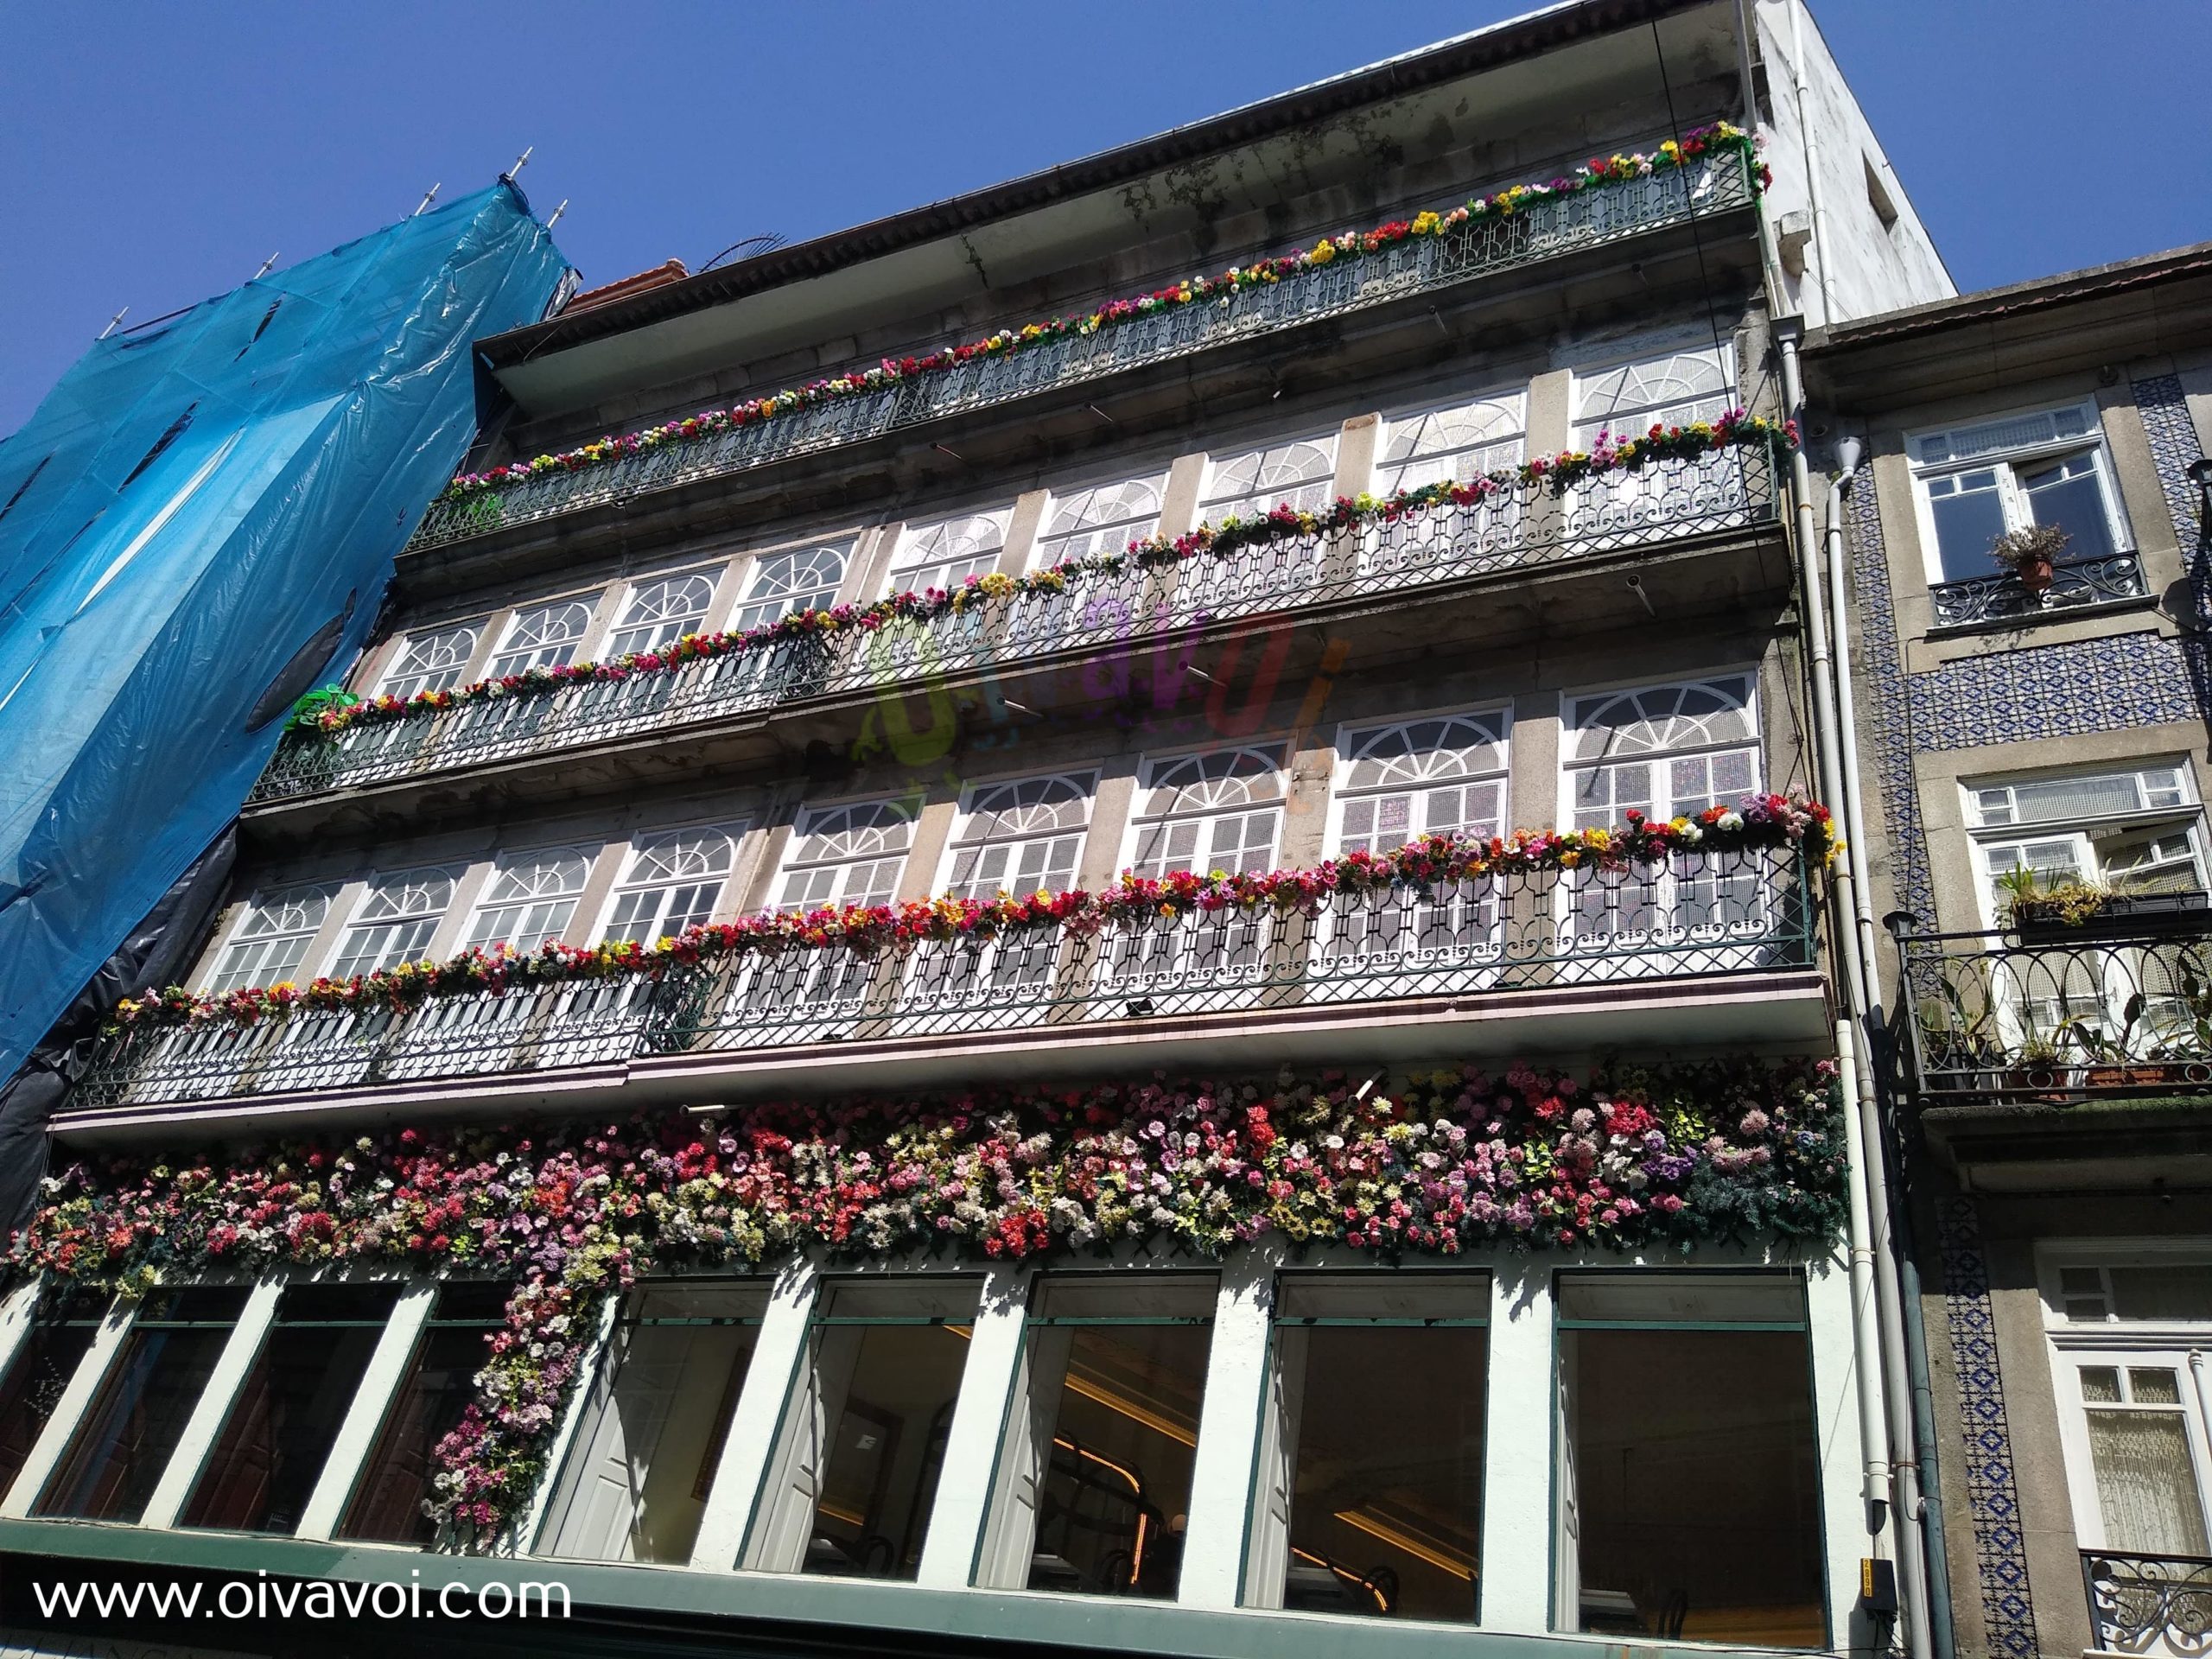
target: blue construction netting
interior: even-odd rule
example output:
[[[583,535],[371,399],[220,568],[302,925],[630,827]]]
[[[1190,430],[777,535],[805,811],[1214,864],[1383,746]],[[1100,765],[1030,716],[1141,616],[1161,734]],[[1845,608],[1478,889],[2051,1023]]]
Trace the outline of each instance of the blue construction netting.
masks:
[[[3,1084],[94,972],[233,817],[273,752],[291,700],[361,648],[400,550],[427,505],[464,457],[480,412],[472,341],[541,318],[566,266],[518,191],[505,181],[157,321],[96,343],[0,449],[0,1082]]]

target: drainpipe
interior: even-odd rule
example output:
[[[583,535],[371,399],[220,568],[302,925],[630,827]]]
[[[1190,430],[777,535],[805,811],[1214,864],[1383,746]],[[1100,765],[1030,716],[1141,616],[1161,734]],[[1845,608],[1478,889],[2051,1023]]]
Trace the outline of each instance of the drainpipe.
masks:
[[[1888,1178],[1888,1147],[1871,1064],[1860,1072],[1862,1134],[1872,1152],[1866,1173],[1869,1208],[1875,1224],[1875,1278],[1885,1389],[1889,1403],[1889,1441],[1901,1529],[1897,1556],[1907,1589],[1904,1609],[1910,1651],[1926,1656],[1933,1642],[1926,1543],[1914,1397],[1902,1309],[1903,1292],[1892,1224],[1895,1211]],[[1836,736],[1843,793],[1834,804],[1843,823],[1850,874],[1851,934],[1847,957],[1853,997],[1870,1061],[1885,1020],[1875,969],[1877,952],[1849,641],[1853,636],[1845,565],[1842,499],[1860,461],[1861,443],[1847,435],[1837,442],[1839,474],[1828,485],[1824,542],[1832,638],[1844,643],[1834,656],[1832,688],[1837,706]]]
[[[1806,168],[1812,249],[1816,268],[1820,311],[1819,323],[1823,327],[1834,322],[1828,263],[1826,256],[1827,232],[1817,127],[1808,115],[1802,29],[1805,0],[1789,0],[1791,36],[1790,70],[1793,94]]]
[[[1853,1370],[1864,1467],[1861,1488],[1870,1543],[1879,1551],[1893,1496],[1876,1269],[1877,1253],[1869,1178],[1882,1154],[1878,1128],[1864,1108],[1872,1090],[1860,1058],[1856,1008],[1847,1007],[1835,1030],[1840,1086],[1858,1109],[1847,1111],[1849,1269],[1853,1332]],[[1797,528],[1796,551],[1808,642],[1817,763],[1823,796],[1837,811],[1844,797],[1839,760],[1838,723],[1827,609],[1823,602],[1810,474],[1801,446],[1790,457]],[[1794,415],[1802,414],[1804,401],[1797,353],[1798,326],[1793,321],[1777,325],[1785,405]],[[1852,866],[1847,859],[1834,871],[1839,954],[1855,964],[1855,937],[1849,924]],[[1844,988],[1847,999],[1857,982],[1847,967]],[[1912,1649],[1913,1659],[1928,1659],[1925,1645]]]

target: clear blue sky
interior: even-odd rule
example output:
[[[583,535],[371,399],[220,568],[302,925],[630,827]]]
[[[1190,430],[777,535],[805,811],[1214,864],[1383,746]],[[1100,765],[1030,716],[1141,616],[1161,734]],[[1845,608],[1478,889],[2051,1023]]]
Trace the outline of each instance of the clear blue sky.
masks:
[[[1123,0],[1107,7],[1022,0],[550,1],[495,7],[456,0],[304,4],[296,0],[41,5],[15,0],[0,16],[0,433],[12,430],[118,307],[138,321],[238,284],[274,251],[294,262],[404,215],[434,181],[453,192],[488,183],[528,143],[537,150],[523,179],[541,213],[570,198],[556,239],[590,282],[603,282],[677,255],[695,266],[734,239],[766,231],[796,240],[1089,153],[1512,15],[1531,0]],[[2212,5],[2200,0],[1814,0],[1816,16],[1962,289],[1987,286],[2212,238]]]

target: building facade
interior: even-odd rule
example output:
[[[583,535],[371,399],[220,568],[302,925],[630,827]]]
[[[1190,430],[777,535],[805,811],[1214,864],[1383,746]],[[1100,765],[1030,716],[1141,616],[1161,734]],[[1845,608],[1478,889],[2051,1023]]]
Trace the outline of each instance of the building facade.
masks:
[[[2206,1585],[2203,1262],[2204,905],[2204,460],[2212,417],[2202,247],[1942,302],[1831,329],[1808,350],[1813,397],[1859,454],[1837,517],[1850,545],[1862,761],[1878,804],[1875,910],[1894,912],[1882,938],[1933,1385],[1948,1478],[1943,1488],[1960,1649],[1973,1652],[2187,1651],[2198,1638]],[[2047,564],[2009,568],[1991,556],[1996,538],[2042,529],[2063,534]]]
[[[1879,1249],[1832,915],[1838,847],[1790,523],[1811,487],[1794,419],[1799,325],[1945,299],[1942,269],[1808,21],[1786,6],[1586,0],[977,194],[696,276],[645,280],[479,346],[510,404],[404,555],[385,622],[340,696],[314,700],[241,821],[247,855],[190,984],[125,1008],[59,1116],[53,1199],[18,1253],[47,1272],[7,1303],[0,1551],[109,1571],[493,1589],[558,1580],[575,1611],[561,1626],[416,1625],[429,1649],[981,1650],[994,1644],[1230,1655],[1604,1643],[1929,1652],[1909,1423],[1883,1370]],[[257,1613],[248,1645],[291,1653],[302,1629]]]

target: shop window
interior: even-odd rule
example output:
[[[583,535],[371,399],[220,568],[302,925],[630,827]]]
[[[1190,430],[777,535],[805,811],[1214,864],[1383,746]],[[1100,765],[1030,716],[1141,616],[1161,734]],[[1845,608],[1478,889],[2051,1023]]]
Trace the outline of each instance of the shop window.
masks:
[[[474,1379],[487,1361],[489,1338],[503,1325],[511,1288],[503,1283],[456,1281],[441,1286],[404,1378],[388,1408],[374,1448],[358,1479],[337,1535],[346,1539],[427,1545],[434,1541],[435,1529],[423,1509],[441,1468],[435,1455],[439,1442],[458,1425],[475,1394]]]
[[[111,1300],[107,1294],[54,1287],[42,1291],[33,1324],[22,1340],[0,1382],[0,1493],[13,1484],[97,1333]]]
[[[916,1577],[968,1352],[981,1281],[847,1282],[826,1289],[811,1319],[804,1362],[787,1412],[747,1565],[766,1570],[909,1580]]]
[[[1172,1600],[1178,1592],[1217,1287],[1211,1275],[1178,1276],[1147,1283],[1073,1277],[1043,1281],[1027,1330],[1025,1371],[1007,1420],[980,1582],[993,1586]]]
[[[766,1287],[710,1283],[657,1283],[635,1289],[589,1388],[574,1450],[550,1510],[541,1548],[549,1554],[588,1559],[683,1564],[690,1559],[739,1395],[747,1375],[766,1300]]]
[[[134,1522],[143,1513],[249,1298],[246,1286],[158,1289],[149,1293],[92,1407],[79,1422],[57,1468],[34,1510],[39,1516]]]
[[[1247,1603],[1294,1610],[1466,1623],[1475,1618],[1483,1486],[1489,1284],[1478,1276],[1439,1278],[1406,1274],[1336,1278],[1297,1273],[1280,1280],[1247,1578]],[[1394,1379],[1386,1407],[1377,1399],[1375,1380]]]
[[[273,1321],[182,1514],[184,1526],[280,1535],[295,1533],[399,1294],[397,1284],[291,1284],[282,1292]]]
[[[1826,1645],[1816,1425],[1802,1283],[1794,1276],[1637,1273],[1563,1274],[1558,1279],[1557,1627],[1633,1640],[1702,1640],[1748,1648],[1810,1648]]]

